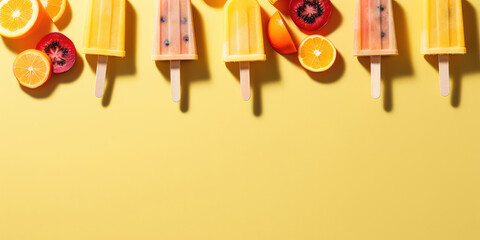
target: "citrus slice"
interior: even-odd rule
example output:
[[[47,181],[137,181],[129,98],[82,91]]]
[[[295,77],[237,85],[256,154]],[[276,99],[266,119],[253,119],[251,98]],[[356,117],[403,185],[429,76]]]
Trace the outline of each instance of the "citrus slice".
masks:
[[[57,22],[61,17],[64,13],[66,8],[67,0],[40,0],[44,8],[49,16],[52,20],[53,22]]]
[[[37,0],[1,0],[0,5],[0,35],[10,38],[18,38],[27,35],[33,28],[38,18],[39,14],[39,6]]]
[[[21,85],[30,88],[36,88],[40,86],[46,82],[50,78],[52,71],[52,63],[48,55],[43,52],[34,49],[30,49],[23,52],[18,55],[15,60],[13,70],[15,76]]]
[[[267,30],[269,42],[276,51],[282,54],[289,54],[296,53],[297,49],[289,32],[287,28],[286,24],[278,10],[270,19],[269,21]]]
[[[334,64],[336,57],[336,50],[332,42],[326,38],[322,36],[318,35],[313,35],[306,38],[301,44],[299,48],[298,55],[299,60],[302,66],[306,69],[313,72],[322,72],[327,70]]]

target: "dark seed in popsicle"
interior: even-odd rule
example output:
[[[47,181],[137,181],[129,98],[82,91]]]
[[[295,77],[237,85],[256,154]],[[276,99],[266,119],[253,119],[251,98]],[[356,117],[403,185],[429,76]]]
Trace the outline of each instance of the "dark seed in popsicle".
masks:
[[[166,22],[167,18],[163,16],[161,17],[161,21],[162,23]]]
[[[164,43],[166,46],[169,46],[170,44],[169,40],[165,40]]]
[[[186,24],[187,22],[187,18],[183,17],[182,16],[181,21],[182,24]]]

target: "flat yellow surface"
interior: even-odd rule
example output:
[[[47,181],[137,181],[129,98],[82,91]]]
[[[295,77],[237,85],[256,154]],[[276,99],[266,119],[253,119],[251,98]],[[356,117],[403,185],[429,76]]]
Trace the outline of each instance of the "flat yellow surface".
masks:
[[[35,46],[43,32],[22,40],[4,39],[0,45],[2,81],[0,91],[0,240],[13,240],[275,240],[480,240],[480,68],[479,37],[480,1],[464,0],[465,27],[468,55],[452,57],[452,97],[440,97],[434,58],[425,59],[420,53],[422,9],[418,0],[397,0],[394,7],[400,56],[383,59],[383,97],[377,101],[370,97],[369,60],[352,57],[354,0],[333,0],[336,9],[325,31],[338,48],[339,54],[336,64],[328,73],[310,74],[299,67],[296,57],[277,55],[266,42],[267,62],[252,64],[253,94],[251,102],[241,101],[237,65],[224,65],[221,57],[223,0],[193,0],[199,60],[182,64],[183,101],[177,105],[170,100],[169,63],[150,61],[155,0],[130,0],[127,9],[127,58],[109,60],[109,81],[104,99],[96,99],[93,93],[96,58],[80,56],[74,69],[63,75],[56,76],[39,90],[23,90],[16,81],[11,70],[16,53]],[[66,14],[57,27],[81,47],[86,1],[71,0]],[[264,8],[264,23],[276,9],[265,0],[259,0]]]

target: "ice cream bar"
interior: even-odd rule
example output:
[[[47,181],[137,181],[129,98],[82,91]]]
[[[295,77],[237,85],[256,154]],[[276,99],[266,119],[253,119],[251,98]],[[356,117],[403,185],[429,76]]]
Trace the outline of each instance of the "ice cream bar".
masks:
[[[225,5],[225,37],[223,58],[225,62],[240,62],[240,77],[242,93],[242,98],[247,101],[250,97],[250,67],[249,62],[254,61],[265,61],[266,57],[264,51],[263,32],[262,27],[261,10],[260,6],[256,0],[228,0]]]
[[[88,54],[109,56],[124,57],[125,55],[125,6],[126,0],[88,0],[88,12],[84,38],[83,53]]]
[[[396,39],[395,28],[393,18],[392,4],[391,0],[357,0],[357,4],[355,24],[354,51],[354,56],[373,56],[396,55],[398,54]]]
[[[164,60],[170,61],[175,60],[197,60],[197,56],[195,38],[191,4],[191,0],[157,0],[157,5],[155,21],[154,38],[152,59],[161,61]]]
[[[159,61],[170,61],[171,69],[171,77],[172,98],[176,103],[181,99],[180,75],[180,60],[197,60],[197,56],[191,4],[191,0],[157,0],[154,34],[152,60]]]
[[[464,32],[462,8],[462,0],[424,0],[424,7],[426,12],[424,16],[424,26],[422,34],[422,54],[433,54],[437,55],[444,54],[465,54],[466,52],[464,37]]]
[[[86,54],[98,55],[97,71],[95,93],[96,97],[102,97],[104,92],[106,72],[108,56],[125,57],[125,12],[126,0],[88,0],[88,10],[86,18],[85,32],[84,37],[83,52]]]
[[[462,8],[462,0],[424,0],[424,26],[422,34],[422,44],[421,53],[427,55],[439,55],[439,69],[440,91],[443,96],[448,96],[450,92],[449,73],[449,54],[465,54],[466,52],[464,36],[464,32]]]
[[[381,93],[381,56],[394,55],[398,55],[395,28],[393,14],[392,0],[356,0],[356,10],[354,32],[354,41],[353,56],[371,56],[371,87],[372,97],[379,98]]]

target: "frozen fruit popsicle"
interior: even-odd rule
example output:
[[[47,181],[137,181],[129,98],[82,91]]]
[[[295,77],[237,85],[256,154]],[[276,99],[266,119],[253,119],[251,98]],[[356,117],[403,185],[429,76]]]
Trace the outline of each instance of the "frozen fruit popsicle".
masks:
[[[125,12],[126,0],[88,0],[88,12],[86,18],[86,22],[84,36],[83,51],[85,54],[98,55],[96,78],[95,95],[102,98],[104,91],[108,57],[110,56],[121,57],[125,57]]]
[[[176,103],[181,99],[180,77],[180,60],[197,60],[197,56],[191,5],[191,0],[157,0],[153,46],[153,50],[152,59],[156,61],[170,61],[171,71],[172,98]]]
[[[424,9],[425,13],[424,18],[424,26],[422,34],[422,46],[421,53],[427,55],[439,55],[439,65],[440,91],[443,96],[448,96],[450,92],[449,79],[449,54],[465,54],[466,52],[464,37],[464,30],[462,8],[462,0],[424,0]]]
[[[228,0],[225,5],[225,30],[224,55],[223,57],[225,62],[240,62],[240,80],[243,100],[249,100],[251,95],[250,92],[250,66],[249,62],[254,61],[265,61],[266,57],[264,51],[263,32],[262,28],[261,11],[260,6],[256,0]]]
[[[372,97],[379,98],[381,93],[381,56],[398,55],[392,5],[392,0],[356,0],[356,14],[354,30],[354,45],[353,56],[371,56],[371,62]]]

